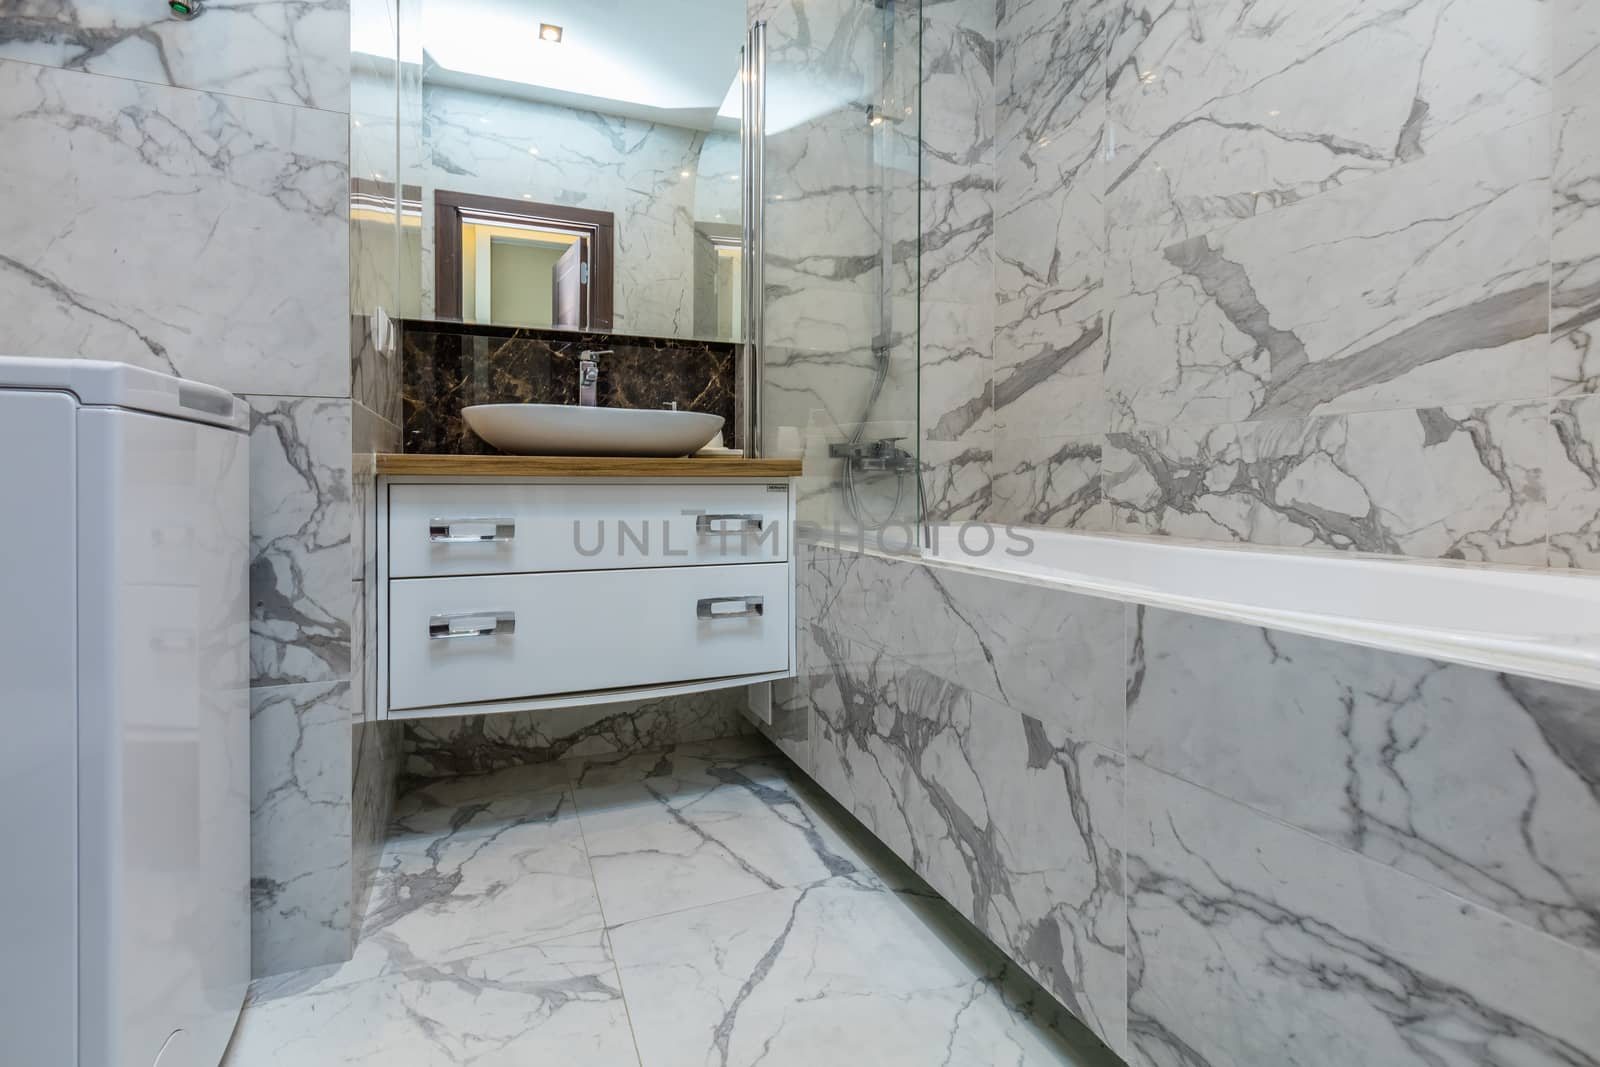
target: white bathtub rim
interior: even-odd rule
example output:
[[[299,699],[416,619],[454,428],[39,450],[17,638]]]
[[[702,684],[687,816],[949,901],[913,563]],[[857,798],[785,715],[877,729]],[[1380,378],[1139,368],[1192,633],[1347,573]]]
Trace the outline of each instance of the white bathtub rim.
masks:
[[[1480,633],[1458,634],[1381,622],[1365,622],[1341,616],[1248,605],[1231,605],[1217,600],[1163,593],[1136,584],[1041,570],[1022,570],[927,554],[916,556],[834,545],[818,540],[816,545],[847,554],[863,554],[1030,585],[1050,587],[1081,594],[1324,639],[1551,682],[1600,690],[1600,650],[1564,646],[1554,639],[1504,637]],[[1253,548],[1172,541],[1173,547],[1201,547],[1214,550],[1250,552]],[[1115,535],[1046,530],[1042,533],[1120,541]],[[1561,575],[1579,581],[1593,581],[1600,592],[1600,578],[1589,575]],[[1535,574],[1549,573],[1541,568],[1519,567],[1502,569]],[[1390,557],[1355,557],[1381,567]],[[1400,563],[1455,563],[1401,559]],[[1144,542],[1168,543],[1164,539],[1138,538]]]

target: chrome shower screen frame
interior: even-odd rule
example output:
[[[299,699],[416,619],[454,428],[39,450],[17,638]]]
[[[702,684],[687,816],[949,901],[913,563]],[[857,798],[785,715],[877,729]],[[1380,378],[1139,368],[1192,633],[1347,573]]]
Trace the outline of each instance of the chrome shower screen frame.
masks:
[[[742,226],[744,249],[742,260],[743,308],[743,341],[738,387],[739,432],[745,456],[758,457],[763,454],[763,425],[761,415],[763,374],[765,281],[763,236],[766,111],[766,21],[756,21],[749,29],[741,67],[742,96],[741,157],[743,197]]]

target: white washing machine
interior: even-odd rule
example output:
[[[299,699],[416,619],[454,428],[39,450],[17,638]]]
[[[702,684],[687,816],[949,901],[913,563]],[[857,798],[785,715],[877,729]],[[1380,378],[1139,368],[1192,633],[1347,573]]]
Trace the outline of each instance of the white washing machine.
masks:
[[[0,358],[0,815],[4,819],[0,894],[0,1064],[52,1067],[216,1067],[224,1052],[249,979],[248,410],[240,400],[215,388],[110,362]]]

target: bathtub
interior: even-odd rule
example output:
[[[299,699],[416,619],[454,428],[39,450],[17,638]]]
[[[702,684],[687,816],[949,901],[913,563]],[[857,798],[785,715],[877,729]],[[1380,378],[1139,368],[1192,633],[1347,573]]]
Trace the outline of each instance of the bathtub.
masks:
[[[974,523],[931,526],[923,558],[947,565],[1099,596],[1543,679],[1600,689],[1600,576],[1571,572],[1213,545],[1175,540],[1015,528]]]
[[[1600,764],[1600,576],[1293,552],[1003,527],[937,527],[926,551],[905,551],[906,533],[802,543],[797,601],[800,684],[774,698],[769,737],[825,791],[1128,1063],[1341,1066],[1351,1064],[1600,1063]]]

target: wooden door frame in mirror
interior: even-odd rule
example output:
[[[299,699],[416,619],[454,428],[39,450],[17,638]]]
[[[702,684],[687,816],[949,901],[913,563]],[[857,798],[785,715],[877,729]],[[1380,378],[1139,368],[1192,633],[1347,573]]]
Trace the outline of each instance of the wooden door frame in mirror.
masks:
[[[613,330],[615,222],[613,213],[561,205],[555,205],[444,190],[435,191],[435,312],[438,319],[463,320],[462,221],[506,221],[536,224],[543,228],[577,234],[590,242],[590,274],[587,303],[580,328],[601,331]]]

